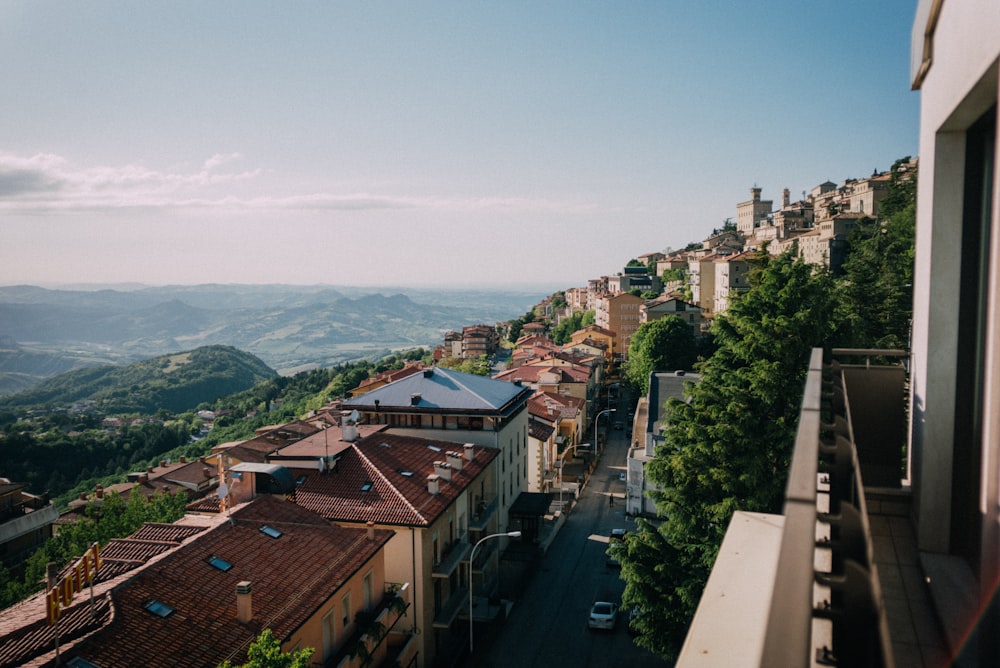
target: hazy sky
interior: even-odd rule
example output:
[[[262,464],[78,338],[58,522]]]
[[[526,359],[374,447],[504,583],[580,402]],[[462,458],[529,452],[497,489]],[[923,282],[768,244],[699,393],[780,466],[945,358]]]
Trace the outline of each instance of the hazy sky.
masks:
[[[756,183],[777,203],[785,186],[795,199],[822,181],[866,176],[917,150],[919,98],[909,90],[909,43],[914,0],[800,0],[520,1],[185,2],[0,0],[0,283],[252,283],[571,287],[616,271],[636,255],[701,240],[730,216]]]

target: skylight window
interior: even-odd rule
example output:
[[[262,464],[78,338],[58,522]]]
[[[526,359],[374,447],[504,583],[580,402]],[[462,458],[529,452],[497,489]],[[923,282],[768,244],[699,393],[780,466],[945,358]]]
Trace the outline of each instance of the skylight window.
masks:
[[[275,539],[280,538],[283,534],[283,532],[268,525],[265,525],[260,528],[261,532],[270,537]]]
[[[428,445],[427,448],[431,450],[436,452],[440,452],[443,451],[439,447],[432,445]]]
[[[399,471],[400,474],[406,477],[411,477],[415,474],[411,471],[407,471],[403,470],[404,471]]]
[[[171,606],[154,599],[147,602],[143,607],[148,611],[162,618],[166,618],[173,614],[175,611]]]
[[[371,481],[366,481],[361,487],[361,491],[363,492],[367,492],[371,490],[373,486],[373,482]]]
[[[212,566],[224,572],[230,570],[233,566],[233,564],[221,558],[216,555],[213,555],[206,560]]]

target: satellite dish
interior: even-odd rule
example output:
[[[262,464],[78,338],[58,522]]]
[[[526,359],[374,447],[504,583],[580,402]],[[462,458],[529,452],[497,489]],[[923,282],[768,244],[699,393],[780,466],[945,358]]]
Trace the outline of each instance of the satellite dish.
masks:
[[[351,414],[350,414],[348,419],[353,422],[358,422],[359,418],[359,414],[357,410],[355,409],[356,410],[352,410]]]
[[[223,482],[219,486],[217,490],[217,495],[219,499],[225,499],[229,494],[229,490],[227,484]]]

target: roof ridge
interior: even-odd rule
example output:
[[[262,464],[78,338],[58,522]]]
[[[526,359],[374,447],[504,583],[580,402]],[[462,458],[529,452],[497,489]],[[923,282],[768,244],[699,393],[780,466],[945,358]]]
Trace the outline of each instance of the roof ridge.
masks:
[[[427,519],[406,497],[382,472],[361,450],[356,444],[352,444],[352,447],[361,459],[363,463],[367,465],[367,468],[374,470],[379,477],[412,512],[415,517],[426,524],[429,524]]]

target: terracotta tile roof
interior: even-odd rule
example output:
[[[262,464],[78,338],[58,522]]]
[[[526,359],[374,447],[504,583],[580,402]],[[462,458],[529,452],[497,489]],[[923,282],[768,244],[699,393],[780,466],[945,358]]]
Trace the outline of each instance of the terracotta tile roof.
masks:
[[[592,332],[600,334],[606,336],[615,338],[617,337],[616,333],[610,330],[604,328],[594,324],[586,326],[574,334],[581,332]]]
[[[147,523],[128,538],[111,540],[101,551],[103,565],[98,571],[94,586],[97,622],[93,622],[88,592],[78,595],[71,607],[64,609],[60,618],[60,643],[62,647],[74,639],[98,629],[109,621],[112,609],[106,593],[134,571],[158,556],[181,546],[184,541],[206,530],[207,526]],[[30,665],[31,661],[52,651],[54,636],[45,619],[46,609],[43,592],[0,612],[0,667]],[[48,661],[39,658],[39,665],[47,665]],[[69,564],[60,575],[66,574]]]
[[[236,444],[225,449],[225,453],[229,456],[242,462],[265,463],[268,455],[276,451],[286,443],[282,442],[277,442],[262,435]],[[215,447],[212,453],[216,452],[221,448]]]
[[[529,422],[529,437],[542,441],[548,440],[554,432],[555,428],[553,425],[547,424],[535,419],[531,419]]]
[[[114,617],[109,625],[63,653],[64,658],[77,656],[102,666],[125,665],[164,666],[189,665],[215,666],[228,658],[242,663],[248,646],[264,628],[271,628],[279,639],[287,638],[384,546],[394,533],[387,531],[375,531],[375,540],[369,540],[364,529],[346,529],[330,525],[296,504],[270,496],[263,496],[232,514],[233,523],[225,522],[140,571],[112,591]],[[249,624],[237,621],[235,585],[242,581],[252,582],[253,616]],[[164,619],[143,609],[149,600],[158,600],[176,611]],[[217,570],[206,561],[215,554],[233,565],[228,571]],[[259,530],[266,523],[284,533],[279,539],[268,537]]]
[[[539,383],[542,374],[551,373],[557,375],[559,383],[586,383],[590,377],[590,368],[579,368],[575,366],[551,366],[539,364],[537,365],[525,365],[497,374],[493,378],[509,382],[520,381],[530,383]]]
[[[313,470],[293,469],[293,475],[306,474],[308,478],[297,488],[296,502],[333,521],[360,522],[373,521],[382,525],[429,526],[486,467],[498,454],[498,450],[481,446],[474,446],[475,460],[463,460],[461,472],[453,469],[451,480],[441,479],[439,493],[433,496],[428,490],[427,476],[434,474],[434,461],[445,461],[447,450],[464,454],[464,444],[382,433],[362,440],[345,450],[339,459],[334,473],[321,474]],[[366,482],[372,484],[369,490],[363,491]]]

